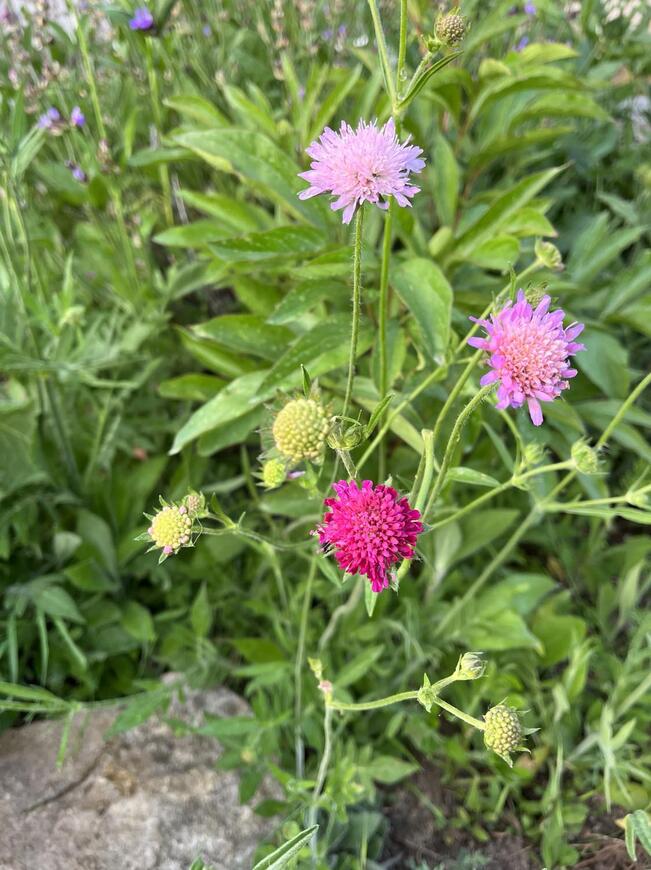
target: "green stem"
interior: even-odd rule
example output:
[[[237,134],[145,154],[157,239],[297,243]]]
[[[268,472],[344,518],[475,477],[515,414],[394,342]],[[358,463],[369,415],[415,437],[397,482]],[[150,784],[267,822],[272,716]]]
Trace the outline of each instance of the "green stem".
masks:
[[[485,723],[468,714],[438,697],[435,696],[432,701],[451,714],[478,729],[484,731],[486,726]]]
[[[606,443],[625,415],[628,409],[642,392],[651,384],[651,371],[640,382],[631,393],[624,401],[615,415],[600,437],[596,444],[596,449],[598,449]]]
[[[319,641],[318,646],[319,652],[322,652],[327,646],[335,630],[340,619],[353,612],[362,596],[365,581],[363,577],[360,577],[357,583],[353,585],[349,598],[344,604],[340,605],[333,611],[328,623]]]
[[[364,211],[363,206],[360,206],[356,215],[353,260],[353,298],[352,325],[349,361],[347,381],[342,413],[344,418],[347,414],[351,400],[353,388],[359,331],[361,307],[361,260]]]
[[[304,775],[304,745],[301,722],[302,716],[302,680],[308,620],[312,596],[312,589],[317,566],[316,555],[311,561],[307,577],[302,607],[294,672],[294,695],[295,699],[294,712],[295,759],[296,775],[298,779],[302,779]]]
[[[400,18],[399,45],[396,76],[396,87],[395,85],[396,94],[399,95],[401,90],[401,85],[404,73],[404,69],[406,57],[406,51],[408,16],[408,0],[401,0],[400,9]],[[394,105],[393,109],[395,113],[396,108]]]
[[[393,203],[392,199],[385,218],[380,279],[380,289],[378,326],[379,334],[378,338],[379,362],[379,394],[381,400],[386,396],[388,389],[387,333],[388,308],[389,304],[389,267],[392,241]],[[380,445],[378,480],[385,480],[386,456],[385,443],[383,439]]]
[[[357,463],[358,473],[371,456],[390,428],[393,422],[402,412],[409,405],[424,391],[437,380],[443,371],[455,362],[460,353],[466,348],[467,340],[473,336],[479,328],[479,324],[474,324],[452,354],[452,359],[445,365],[438,366],[393,409]],[[484,319],[490,314],[494,307],[498,305],[510,288],[510,284],[502,289],[495,299],[482,313],[479,319]],[[542,268],[544,264],[537,260],[516,277],[516,282],[520,282],[534,272]],[[474,366],[481,356],[481,352],[473,355],[471,361]],[[462,373],[466,380],[472,369]],[[439,416],[440,423],[444,422],[441,416],[443,410]]]
[[[431,484],[434,471],[434,445],[433,432],[430,430],[422,430],[422,436],[424,444],[423,456],[424,460],[423,474],[418,494],[416,499],[415,508],[423,514],[423,509]]]
[[[416,700],[418,696],[418,690],[399,693],[374,701],[358,703],[347,703],[335,701],[334,699],[326,700],[327,705],[334,709],[342,711],[358,712],[362,711],[378,709],[397,703],[412,700]]]
[[[153,41],[149,36],[144,39],[147,71],[152,112],[157,133],[157,139],[159,144],[162,136],[162,117],[158,87],[158,81],[153,58]],[[173,226],[174,222],[171,187],[168,163],[162,162],[159,166],[159,176],[163,193],[163,203],[165,214],[165,219],[168,226]]]
[[[392,109],[396,103],[396,97],[395,88],[388,58],[387,47],[378,6],[377,0],[368,0],[374,27],[379,56],[384,79],[385,87]]]
[[[468,419],[474,410],[495,387],[492,383],[479,390],[462,410],[458,416],[451,433],[438,474],[425,508],[424,515],[427,516],[438,496],[444,484],[454,451],[459,441],[464,427]],[[432,438],[432,451],[434,444],[434,432]]]
[[[312,827],[316,822],[318,800],[322,792],[326,778],[332,750],[332,718],[333,710],[331,706],[326,703],[324,713],[324,749],[319,766],[312,796],[308,819],[307,827]],[[316,837],[313,837],[311,844],[313,859],[316,859]]]

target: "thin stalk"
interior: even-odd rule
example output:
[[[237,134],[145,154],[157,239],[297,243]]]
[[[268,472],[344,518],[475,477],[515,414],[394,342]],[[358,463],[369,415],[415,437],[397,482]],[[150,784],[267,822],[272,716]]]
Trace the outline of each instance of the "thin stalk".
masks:
[[[431,484],[434,471],[434,447],[433,432],[430,430],[422,430],[422,434],[424,445],[423,455],[424,461],[423,473],[418,495],[416,501],[415,508],[423,514],[423,509]]]
[[[379,56],[384,79],[385,87],[392,109],[396,104],[396,93],[388,57],[387,47],[378,6],[377,0],[368,0],[374,27]]]
[[[478,324],[474,324],[454,351],[450,362],[432,369],[428,376],[403,399],[389,414],[385,421],[357,463],[358,473],[371,456],[390,428],[395,418],[424,391],[439,378],[440,374],[450,365],[454,364],[459,354],[465,349],[468,339],[474,335],[479,328]],[[485,319],[493,309],[494,305],[498,304],[510,287],[510,283],[500,291],[495,300],[481,314],[479,319]],[[540,261],[535,261],[518,276],[516,281],[521,281],[544,266]],[[481,354],[474,354],[471,360],[474,366],[479,359]]]
[[[347,703],[336,701],[332,699],[325,701],[329,706],[337,710],[355,712],[378,709],[397,703],[410,700],[417,700],[418,696],[418,690],[413,690],[392,695],[385,698],[374,701],[358,703]]]
[[[152,112],[156,129],[157,144],[160,144],[162,133],[162,118],[158,86],[158,80],[154,63],[152,44],[153,40],[149,37],[145,37],[145,54]],[[172,193],[168,166],[166,162],[162,162],[159,166],[159,176],[163,193],[163,204],[167,226],[174,226],[174,220],[172,202]]]
[[[408,20],[408,0],[401,0],[400,7],[400,19],[399,42],[398,56],[396,74],[396,92],[399,97],[401,89],[401,85],[404,74],[404,69],[406,57],[407,30]],[[396,106],[393,107],[395,113]]]
[[[317,566],[316,557],[313,556],[307,576],[299,627],[299,633],[294,672],[294,692],[295,702],[294,709],[295,765],[297,778],[301,780],[304,776],[304,744],[301,725],[302,711],[302,680],[308,619],[312,596],[313,583]]]
[[[336,629],[338,623],[340,619],[353,612],[362,596],[365,580],[359,577],[359,581],[353,585],[349,598],[344,604],[340,605],[333,611],[329,621],[319,641],[318,646],[319,652],[322,652],[327,646]]]
[[[347,381],[342,413],[343,418],[347,415],[352,396],[359,332],[361,305],[361,260],[364,211],[363,206],[360,206],[356,215],[353,260],[353,304],[351,338]]]
[[[474,410],[494,388],[492,384],[484,387],[477,392],[462,410],[458,416],[447,444],[443,459],[435,482],[425,508],[426,516],[435,502],[444,484],[454,451],[460,439],[464,427],[468,419]],[[434,446],[434,432],[432,438],[432,450]]]
[[[379,334],[378,338],[379,360],[379,388],[380,400],[386,396],[388,389],[387,329],[389,298],[389,268],[392,238],[393,209],[394,207],[392,199],[385,218],[380,279],[380,289],[378,327]],[[386,445],[384,440],[380,443],[379,460],[379,473],[377,478],[381,481],[385,479],[386,461]]]
[[[437,696],[433,697],[433,702],[451,714],[478,729],[484,731],[486,726],[485,723],[468,714],[456,707],[443,700]]]
[[[325,782],[329,765],[332,749],[332,707],[326,703],[324,713],[324,748],[318,770],[309,810],[307,828],[312,827],[316,822],[318,800],[322,792]],[[317,858],[316,851],[317,842],[316,837],[313,837],[311,843],[312,857],[314,862]]]
[[[615,415],[602,434],[595,446],[597,450],[606,443],[625,415],[628,409],[642,392],[651,384],[651,371],[640,382],[631,393],[624,401]]]

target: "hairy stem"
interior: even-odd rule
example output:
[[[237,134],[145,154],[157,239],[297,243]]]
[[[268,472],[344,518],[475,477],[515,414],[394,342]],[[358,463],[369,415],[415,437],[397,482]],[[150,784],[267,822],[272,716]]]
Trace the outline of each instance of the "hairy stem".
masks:
[[[317,566],[316,555],[311,560],[310,568],[307,576],[299,627],[299,633],[294,672],[294,692],[295,702],[294,709],[295,765],[297,778],[302,779],[304,775],[304,745],[301,720],[302,716],[302,680],[308,619],[312,596],[312,588]]]
[[[353,388],[359,331],[361,307],[361,261],[364,212],[363,206],[360,206],[356,215],[353,260],[353,304],[351,338],[347,381],[342,413],[343,418],[347,415],[351,400]]]
[[[377,0],[368,0],[369,7],[371,12],[381,67],[383,75],[386,92],[392,108],[396,105],[396,93],[388,57],[388,53]]]
[[[388,389],[387,331],[389,296],[389,270],[392,236],[393,208],[393,199],[385,216],[379,293],[380,291],[378,326],[379,392],[381,400],[386,396]],[[386,475],[386,452],[385,441],[380,443],[378,480],[384,480]],[[382,419],[378,423],[381,425]]]

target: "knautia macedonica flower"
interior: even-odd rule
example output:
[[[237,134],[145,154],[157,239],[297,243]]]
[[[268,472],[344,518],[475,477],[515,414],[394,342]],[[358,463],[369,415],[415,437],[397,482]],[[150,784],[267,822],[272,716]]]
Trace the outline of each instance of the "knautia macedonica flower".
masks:
[[[493,751],[505,760],[512,767],[510,754],[522,747],[523,731],[518,714],[516,710],[503,704],[500,704],[490,709],[484,716],[485,725],[484,740],[486,747]]]
[[[545,294],[534,310],[520,289],[515,304],[509,302],[488,320],[470,318],[481,325],[488,334],[488,338],[470,337],[468,344],[489,352],[488,362],[492,370],[483,376],[480,383],[484,385],[499,382],[497,408],[520,407],[526,400],[532,421],[537,426],[544,422],[540,402],[550,402],[569,386],[568,380],[576,375],[577,371],[569,366],[569,357],[586,348],[574,340],[584,329],[584,324],[574,323],[563,329],[564,312],[561,308],[548,313],[551,297]]]
[[[47,111],[40,116],[38,120],[38,128],[53,132],[57,131],[58,133],[62,120],[60,112],[54,107],[50,107]]]
[[[182,505],[165,504],[151,519],[151,524],[146,532],[153,543],[153,548],[161,548],[163,557],[177,553],[180,548],[191,544],[193,522],[186,506]]]
[[[85,124],[85,116],[80,107],[76,106],[71,110],[70,121],[71,125],[75,127],[83,127]]]
[[[326,127],[320,138],[306,149],[312,159],[311,168],[299,175],[311,185],[299,193],[299,199],[307,199],[320,194],[329,193],[337,198],[330,204],[333,210],[343,209],[342,221],[345,225],[350,222],[357,207],[365,201],[387,210],[389,197],[394,197],[399,206],[411,206],[410,199],[421,189],[410,184],[410,173],[418,173],[425,167],[425,161],[421,159],[422,149],[409,143],[409,137],[402,144],[397,138],[394,121],[391,119],[380,129],[375,122],[360,121],[356,129],[343,121],[338,132]]]
[[[364,480],[360,488],[355,481],[341,480],[333,485],[337,497],[324,499],[324,503],[329,510],[325,513],[322,525],[316,530],[321,544],[326,551],[333,549],[340,568],[347,573],[367,576],[375,593],[380,592],[389,585],[389,572],[392,566],[403,559],[412,559],[418,535],[423,531],[419,511],[411,508],[407,499],[399,496],[394,488],[381,484],[374,486],[370,480]]]
[[[330,419],[325,408],[313,398],[299,398],[289,401],[277,414],[272,427],[272,433],[277,451],[292,462],[299,462],[306,460],[317,462],[321,460],[330,426]]]
[[[148,8],[143,6],[136,9],[133,16],[129,21],[129,25],[132,30],[149,31],[153,29],[155,24],[153,15]]]

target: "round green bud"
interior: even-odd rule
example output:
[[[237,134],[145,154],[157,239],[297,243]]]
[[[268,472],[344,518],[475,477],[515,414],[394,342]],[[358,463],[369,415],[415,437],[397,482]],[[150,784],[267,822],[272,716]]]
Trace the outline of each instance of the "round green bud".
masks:
[[[474,680],[483,676],[486,668],[486,663],[482,653],[472,652],[467,652],[461,656],[457,665],[456,674],[457,679],[462,680]]]
[[[555,271],[562,271],[564,267],[562,260],[562,255],[556,246],[549,242],[538,240],[535,244],[534,251],[537,258],[545,267]]]
[[[205,507],[205,498],[202,493],[192,492],[184,497],[183,504],[191,517],[195,517],[204,511]]]
[[[286,469],[285,465],[281,460],[275,459],[271,459],[262,464],[262,478],[263,484],[266,489],[274,489],[280,486],[286,480]]]
[[[301,398],[290,401],[277,415],[272,428],[273,437],[278,451],[293,462],[308,460],[317,461],[321,458],[330,426],[330,422],[325,410],[319,403],[312,399]]]
[[[583,439],[579,439],[571,446],[571,456],[576,468],[580,473],[587,474],[595,474],[599,473],[599,461],[597,452]]]
[[[486,747],[493,751],[511,764],[510,753],[516,751],[521,744],[523,733],[517,711],[505,705],[497,705],[489,710],[484,716],[486,727],[484,733],[484,740]]]
[[[459,45],[462,41],[466,33],[467,28],[465,18],[461,15],[453,13],[440,17],[437,22],[435,31],[436,37],[440,43],[449,47],[453,47]]]

